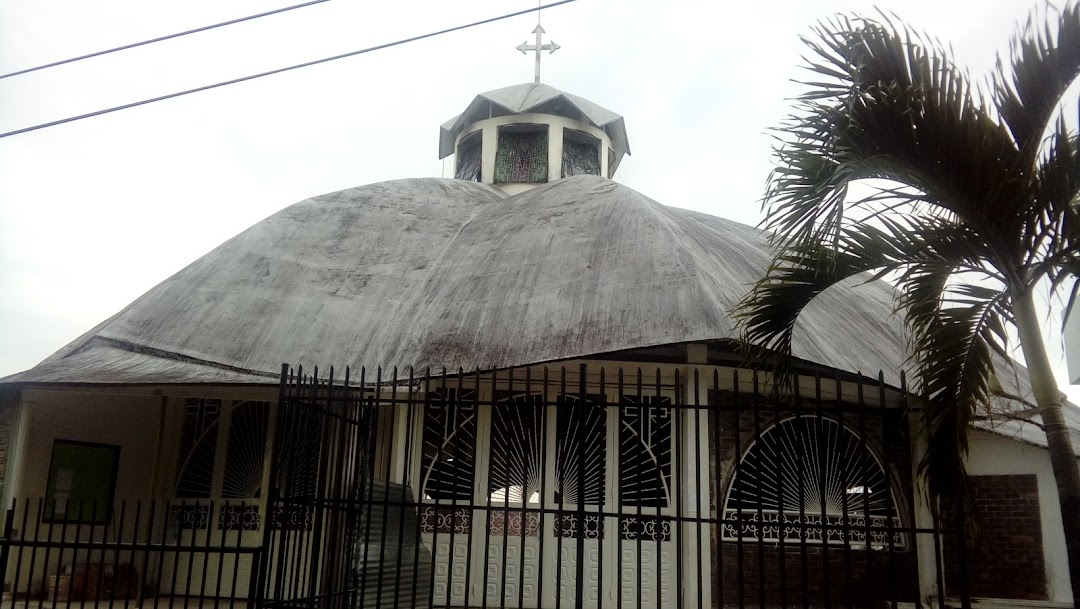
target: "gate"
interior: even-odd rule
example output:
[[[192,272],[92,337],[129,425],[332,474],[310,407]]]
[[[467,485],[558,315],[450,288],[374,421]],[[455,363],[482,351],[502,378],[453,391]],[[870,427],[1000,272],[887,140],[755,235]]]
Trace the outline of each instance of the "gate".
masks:
[[[274,448],[271,465],[268,513],[272,525],[264,539],[260,573],[255,583],[257,607],[298,607],[326,609],[349,609],[360,606],[359,552],[363,545],[360,535],[364,521],[371,523],[362,507],[370,498],[374,457],[374,408],[363,400],[362,387],[354,387],[347,373],[343,379],[335,379],[333,369],[325,379],[283,366]]]

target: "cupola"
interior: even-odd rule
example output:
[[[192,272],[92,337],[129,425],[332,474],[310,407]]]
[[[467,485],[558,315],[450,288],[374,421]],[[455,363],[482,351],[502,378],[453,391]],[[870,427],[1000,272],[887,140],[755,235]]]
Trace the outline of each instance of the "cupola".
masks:
[[[623,157],[630,153],[623,117],[587,100],[539,82],[539,67],[535,82],[502,88],[477,95],[463,113],[443,124],[440,131],[439,159],[455,154],[454,178],[491,184],[511,195],[554,180],[575,175],[590,174],[611,179]],[[541,28],[536,26],[537,42],[535,46],[523,44],[517,48],[523,52],[536,50],[538,67],[540,50],[554,51],[559,46],[552,44],[540,45]]]

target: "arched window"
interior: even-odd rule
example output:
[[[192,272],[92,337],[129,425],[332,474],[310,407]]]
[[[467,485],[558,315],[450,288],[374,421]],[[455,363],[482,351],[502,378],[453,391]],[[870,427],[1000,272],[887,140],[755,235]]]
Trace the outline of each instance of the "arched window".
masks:
[[[774,542],[799,543],[803,540],[812,543],[848,544],[865,547],[868,535],[871,548],[886,547],[889,527],[900,528],[886,469],[857,435],[837,421],[823,417],[801,416],[783,420],[768,430],[747,450],[737,466],[724,506],[723,539]],[[903,536],[894,532],[894,548],[903,545]]]

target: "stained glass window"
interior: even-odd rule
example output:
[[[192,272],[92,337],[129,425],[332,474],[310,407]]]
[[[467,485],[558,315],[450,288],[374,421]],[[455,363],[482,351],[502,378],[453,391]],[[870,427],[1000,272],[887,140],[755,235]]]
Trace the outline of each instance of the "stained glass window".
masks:
[[[566,177],[577,175],[600,175],[599,151],[595,144],[581,142],[566,138],[563,143],[562,176]]]
[[[175,496],[179,498],[207,498],[211,496],[217,450],[218,433],[221,410],[221,400],[211,399],[187,398],[185,402],[181,432],[181,446],[177,474]]]
[[[482,142],[478,132],[463,139],[458,149],[457,158],[457,169],[455,173],[455,178],[472,181],[481,181],[482,147]]]
[[[495,164],[495,182],[545,182],[548,177],[548,135],[546,130],[538,131],[513,131],[500,129]]]

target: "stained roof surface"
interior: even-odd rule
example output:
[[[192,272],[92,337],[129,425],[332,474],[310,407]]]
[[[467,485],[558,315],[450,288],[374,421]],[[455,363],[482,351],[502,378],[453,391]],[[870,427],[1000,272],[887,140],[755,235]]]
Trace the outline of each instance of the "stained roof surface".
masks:
[[[518,365],[653,345],[736,337],[728,311],[763,270],[770,258],[762,233],[751,227],[708,215],[662,205],[622,185],[593,175],[559,180],[512,197],[479,183],[435,178],[392,181],[349,189],[302,201],[262,221],[217,247],[30,371],[5,380],[33,380],[48,369],[49,379],[81,380],[83,365],[65,365],[89,350],[110,347],[255,373],[276,373],[282,363],[468,368]],[[873,373],[882,368],[893,382],[904,358],[900,326],[891,316],[891,289],[884,283],[842,286],[823,295],[800,324],[795,355],[841,369]]]
[[[392,181],[343,190],[299,202],[267,218],[212,250],[37,366],[0,382],[61,383],[272,383],[282,364],[470,369],[516,366],[651,346],[738,337],[729,310],[768,266],[769,250],[762,231],[706,214],[662,205],[629,188],[597,176],[578,176],[549,183],[512,197],[476,182],[433,178]],[[893,289],[885,282],[852,281],[824,292],[800,318],[794,341],[795,356],[842,370],[884,375],[887,383],[898,384],[906,353],[900,320],[892,315]],[[1029,424],[1014,434],[1042,444],[1041,433]],[[1070,414],[1080,430],[1080,411]]]

